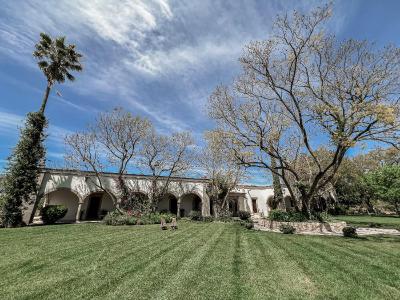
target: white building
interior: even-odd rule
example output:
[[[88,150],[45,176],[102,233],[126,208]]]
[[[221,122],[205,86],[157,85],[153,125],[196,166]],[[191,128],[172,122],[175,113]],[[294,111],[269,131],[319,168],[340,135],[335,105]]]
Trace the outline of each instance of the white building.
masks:
[[[94,184],[96,178],[93,173],[73,170],[44,169],[39,178],[39,197],[44,199],[44,205],[50,205],[61,204],[68,208],[67,215],[60,221],[70,222],[101,219],[107,212],[114,210],[114,205],[109,195]],[[159,210],[186,216],[193,210],[201,211],[203,216],[210,216],[212,212],[212,206],[205,190],[208,179],[201,179],[177,177],[171,179],[167,195],[159,204]],[[230,211],[235,215],[240,210],[247,211],[252,214],[263,215],[268,215],[269,208],[267,204],[268,199],[273,196],[273,188],[269,186],[239,185],[228,195]],[[145,175],[135,175],[127,174],[124,179],[128,185],[135,185],[138,192],[146,195],[150,177]],[[114,190],[116,173],[104,173],[101,177],[110,190]],[[28,223],[32,222],[35,213],[33,205],[24,211],[24,221]]]

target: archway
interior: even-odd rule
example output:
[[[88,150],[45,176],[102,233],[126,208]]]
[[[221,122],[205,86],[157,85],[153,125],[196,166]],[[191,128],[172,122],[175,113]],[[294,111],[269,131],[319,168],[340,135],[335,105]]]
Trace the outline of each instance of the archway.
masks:
[[[173,214],[177,214],[177,199],[173,194],[169,193],[168,192],[158,204],[157,211],[162,212],[168,212]]]
[[[68,209],[66,214],[63,218],[58,221],[63,222],[75,222],[76,218],[77,208],[78,210],[79,199],[77,195],[68,188],[61,188],[63,189],[58,189],[45,195],[47,198],[47,205],[63,205]]]
[[[198,195],[193,193],[188,193],[190,194],[186,194],[181,197],[180,208],[180,216],[183,217],[188,216],[191,211],[197,211],[202,212],[202,200]]]
[[[103,192],[94,192],[87,196],[84,201],[82,207],[79,220],[99,220],[103,218],[108,212],[114,210],[114,204],[111,198],[107,193]]]

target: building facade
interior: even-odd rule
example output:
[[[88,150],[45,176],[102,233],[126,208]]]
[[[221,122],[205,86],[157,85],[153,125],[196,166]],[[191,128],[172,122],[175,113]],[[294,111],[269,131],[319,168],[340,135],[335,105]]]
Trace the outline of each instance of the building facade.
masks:
[[[98,220],[114,209],[114,204],[110,196],[97,186],[95,173],[71,170],[49,169],[44,169],[39,178],[39,198],[43,199],[43,205],[54,205],[61,204],[68,208],[67,214],[59,221],[66,222],[77,222],[87,220]],[[159,211],[175,213],[183,217],[188,215],[193,210],[200,211],[203,216],[209,216],[213,213],[211,204],[206,192],[208,179],[202,179],[174,177],[170,179],[168,192],[158,206]],[[269,186],[239,185],[228,195],[229,203],[229,208],[233,215],[240,211],[247,211],[254,215],[268,215],[269,208],[267,203],[269,198],[273,197],[273,188]],[[149,192],[150,176],[128,174],[124,176],[126,184],[132,187],[145,197]],[[115,186],[117,174],[113,173],[103,173],[102,182],[111,192],[116,190]],[[24,220],[27,224],[33,221],[35,214],[35,209],[33,205],[24,211]],[[159,180],[166,180],[164,177]]]

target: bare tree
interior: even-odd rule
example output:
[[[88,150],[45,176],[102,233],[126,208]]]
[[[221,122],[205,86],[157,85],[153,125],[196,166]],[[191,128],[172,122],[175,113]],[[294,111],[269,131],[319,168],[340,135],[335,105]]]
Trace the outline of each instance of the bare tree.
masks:
[[[231,149],[224,143],[223,132],[217,131],[205,132],[204,138],[207,143],[199,155],[199,164],[207,177],[210,181],[207,185],[206,191],[209,198],[215,218],[227,212],[229,203],[228,202],[228,193],[233,190],[239,182],[244,176],[244,168],[236,162],[235,158]]]
[[[146,119],[140,117],[136,117],[120,108],[117,108],[110,112],[100,114],[95,123],[84,132],[76,133],[66,137],[66,142],[69,151],[66,156],[67,161],[75,168],[92,171],[95,175],[95,179],[89,178],[95,186],[102,190],[109,195],[118,209],[121,202],[127,201],[132,194],[126,183],[124,176],[127,172],[127,168],[133,163],[139,152],[143,142],[151,127],[151,123]],[[117,170],[117,175],[115,185],[119,195],[114,195],[111,190],[112,188],[105,180],[104,172],[111,169]]]
[[[244,53],[240,60],[243,72],[234,83],[233,88],[219,86],[211,96],[209,102],[209,115],[218,122],[219,129],[225,132],[225,138],[229,140],[236,157],[242,165],[268,169],[281,178],[292,198],[298,202],[303,212],[311,215],[310,202],[313,197],[330,182],[340,165],[349,148],[370,141],[388,143],[397,147],[399,139],[399,92],[400,50],[392,45],[379,50],[365,41],[348,40],[340,42],[325,32],[323,25],[330,16],[330,6],[325,6],[305,15],[296,12],[290,17],[286,15],[277,19],[272,37],[268,40],[253,42],[246,46]],[[308,157],[308,163],[312,165],[313,172],[307,182],[303,181],[298,167],[303,158]],[[323,162],[315,152],[324,143],[329,151]],[[271,164],[271,156],[278,162],[276,169]]]
[[[171,178],[185,174],[192,167],[191,147],[193,144],[193,140],[191,136],[188,132],[175,133],[170,136],[161,135],[156,133],[154,128],[146,138],[138,161],[140,166],[149,172],[152,176],[148,185],[149,197],[152,210],[157,209],[158,204],[165,196],[168,193],[171,181]]]

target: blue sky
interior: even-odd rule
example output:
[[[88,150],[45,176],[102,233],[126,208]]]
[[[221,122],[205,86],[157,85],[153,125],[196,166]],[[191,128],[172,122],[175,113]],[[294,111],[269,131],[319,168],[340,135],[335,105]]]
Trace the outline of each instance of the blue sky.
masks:
[[[230,83],[239,70],[238,58],[244,45],[249,41],[268,38],[275,16],[296,9],[307,11],[318,5],[321,1],[232,1],[200,0],[179,1],[157,0],[117,1],[55,0],[46,1],[0,0],[0,170],[18,138],[18,129],[23,123],[24,116],[27,112],[39,109],[45,86],[45,78],[38,69],[32,55],[33,49],[41,31],[54,35],[66,35],[68,42],[76,44],[84,56],[84,71],[76,76],[76,82],[56,86],[49,101],[46,114],[50,122],[49,136],[47,140],[49,166],[62,164],[64,150],[63,139],[64,135],[83,128],[92,121],[98,112],[121,106],[133,112],[150,118],[161,132],[191,130],[195,138],[199,141],[204,130],[213,127],[206,114],[205,107],[208,97],[217,84]],[[400,1],[354,1],[334,1],[334,14],[328,29],[340,38],[370,39],[380,45],[389,43],[400,44],[400,20],[398,16]],[[55,95],[56,89],[63,97]]]

